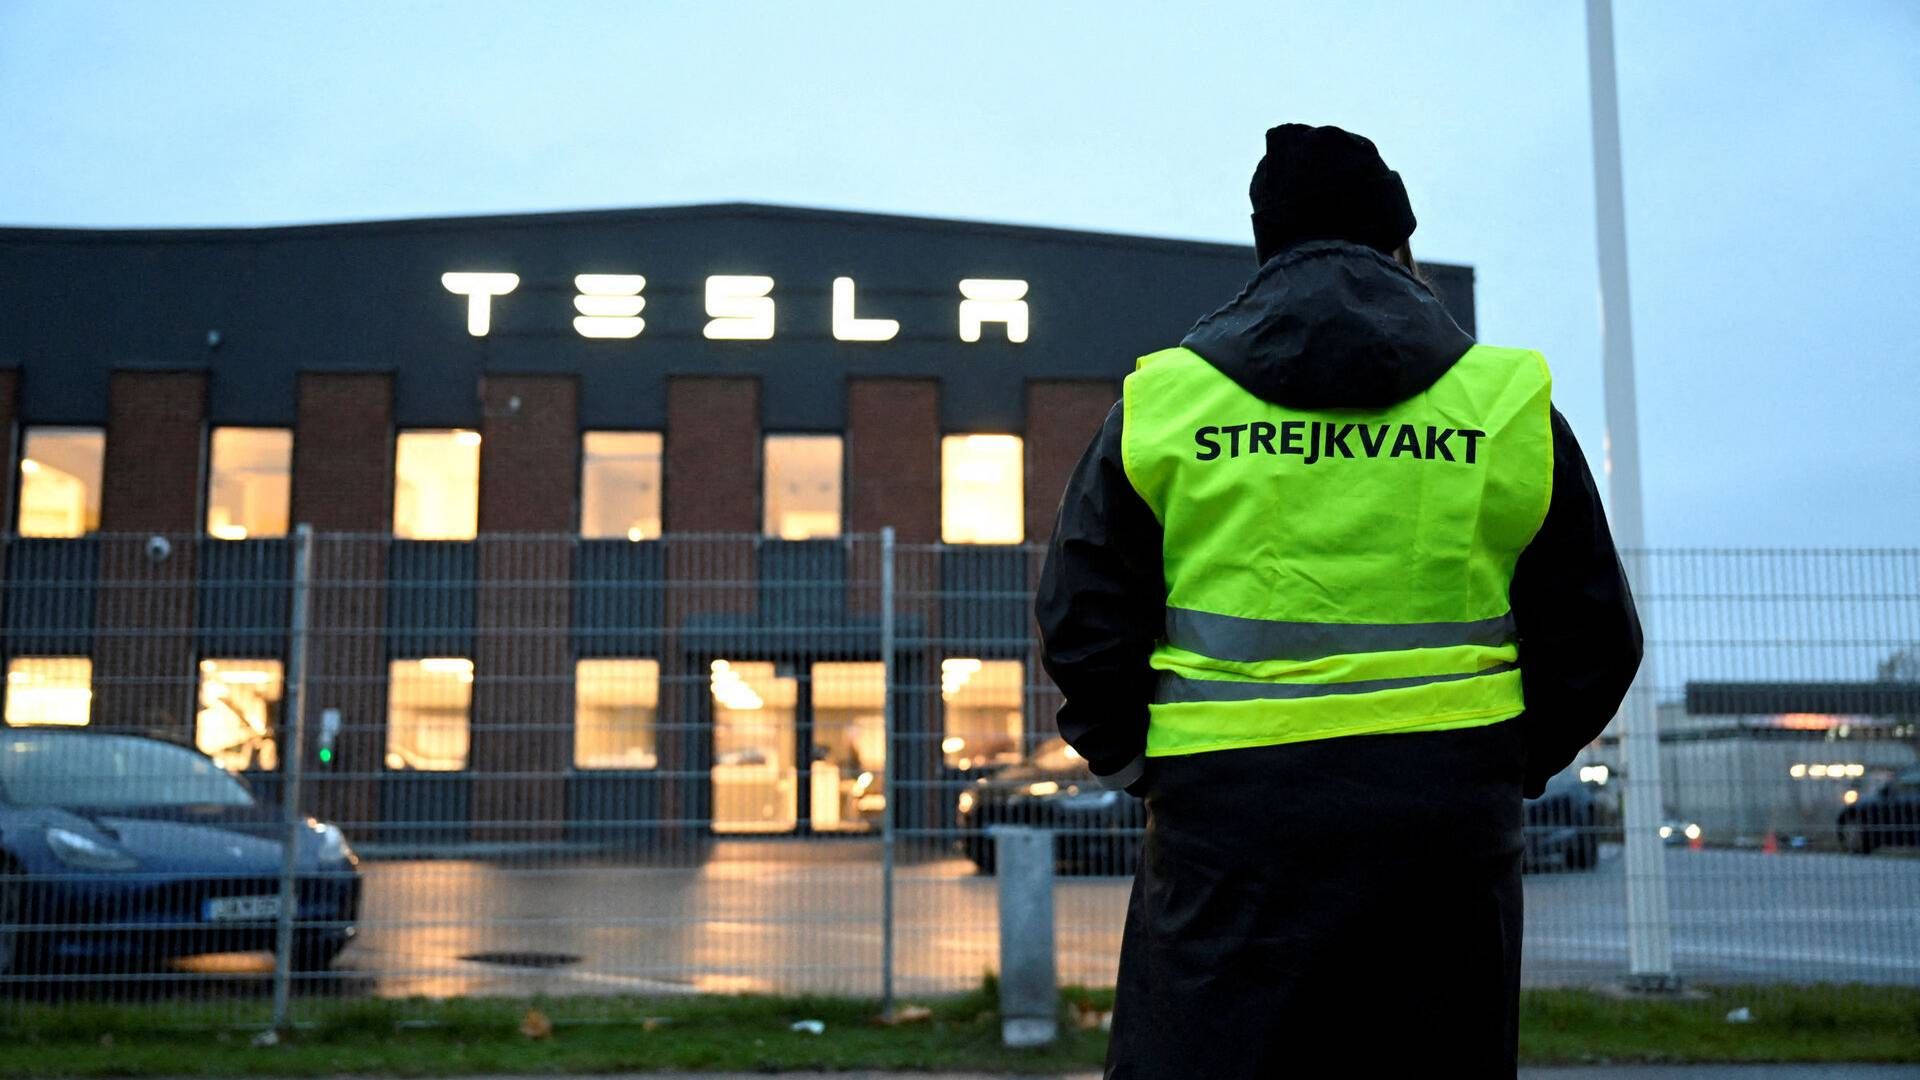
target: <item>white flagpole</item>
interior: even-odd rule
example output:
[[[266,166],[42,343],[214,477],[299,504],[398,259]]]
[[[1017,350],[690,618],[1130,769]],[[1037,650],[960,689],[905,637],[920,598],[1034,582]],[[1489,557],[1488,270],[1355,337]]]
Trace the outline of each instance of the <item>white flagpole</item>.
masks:
[[[1612,530],[1634,587],[1645,596],[1648,590],[1631,324],[1618,103],[1610,0],[1587,0],[1587,30],[1595,178],[1597,241],[1602,314],[1604,395],[1607,425],[1605,455]],[[1668,989],[1674,984],[1665,850],[1657,831],[1662,820],[1663,794],[1653,660],[1650,655],[1641,667],[1622,711],[1626,790],[1624,814],[1629,982],[1646,989]]]

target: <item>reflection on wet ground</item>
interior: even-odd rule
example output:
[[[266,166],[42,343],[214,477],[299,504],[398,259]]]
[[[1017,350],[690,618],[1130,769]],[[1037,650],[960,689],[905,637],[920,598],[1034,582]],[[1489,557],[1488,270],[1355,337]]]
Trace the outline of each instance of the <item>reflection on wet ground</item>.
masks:
[[[499,996],[724,992],[816,993],[875,996],[881,985],[883,889],[877,843],[740,841],[716,844],[704,864],[659,866],[608,859],[368,861],[360,934],[329,973],[297,976],[294,992],[307,997]],[[1920,982],[1920,860],[1676,850],[1670,852],[1676,962],[1696,980]],[[902,864],[895,886],[896,985],[903,994],[970,989],[998,961],[995,879],[976,875],[965,860],[944,857]],[[1626,960],[1622,868],[1617,849],[1605,849],[1598,870],[1527,877],[1526,979],[1530,985],[1585,984],[1619,977]],[[14,992],[36,1000],[259,999],[270,993],[272,964],[267,953],[192,958],[166,973],[105,977],[69,974],[18,985]],[[1056,895],[1060,976],[1065,983],[1111,984],[1130,881],[1123,877],[1062,877]]]

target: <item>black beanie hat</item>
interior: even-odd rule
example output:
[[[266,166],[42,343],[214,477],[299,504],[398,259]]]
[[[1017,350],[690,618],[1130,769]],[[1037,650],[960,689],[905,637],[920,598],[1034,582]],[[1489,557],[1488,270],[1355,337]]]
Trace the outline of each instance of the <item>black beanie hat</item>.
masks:
[[[1266,131],[1266,152],[1254,171],[1250,187],[1256,250],[1262,264],[1287,248],[1311,240],[1343,240],[1372,247],[1390,255],[1406,242],[1417,224],[1399,174],[1387,168],[1372,141],[1332,126],[1317,127],[1286,123]]]

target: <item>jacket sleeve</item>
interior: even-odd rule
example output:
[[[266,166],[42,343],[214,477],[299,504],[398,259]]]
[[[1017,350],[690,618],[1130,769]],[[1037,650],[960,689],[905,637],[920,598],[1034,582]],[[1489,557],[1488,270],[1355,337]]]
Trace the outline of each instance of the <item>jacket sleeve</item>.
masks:
[[[1116,404],[1074,471],[1061,502],[1035,602],[1043,665],[1065,698],[1056,718],[1062,738],[1086,759],[1101,784],[1109,788],[1134,788],[1143,774],[1149,702],[1153,684],[1149,655],[1163,632],[1165,600],[1161,525],[1127,478],[1121,459],[1122,407]]]
[[[1526,711],[1521,719],[1526,758],[1524,784],[1527,797],[1540,795],[1548,778],[1567,766],[1605,728],[1627,693],[1642,658],[1642,633],[1634,602],[1609,531],[1600,495],[1570,426],[1556,408],[1551,414],[1554,460],[1551,502],[1541,529],[1519,559],[1509,595],[1518,633]]]

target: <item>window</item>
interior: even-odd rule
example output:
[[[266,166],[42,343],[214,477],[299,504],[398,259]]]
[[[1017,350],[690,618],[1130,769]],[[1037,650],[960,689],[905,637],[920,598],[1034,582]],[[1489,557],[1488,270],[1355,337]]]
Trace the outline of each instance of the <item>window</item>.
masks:
[[[843,439],[837,435],[774,435],[766,437],[764,460],[763,534],[788,540],[839,536],[841,529]]]
[[[274,428],[215,427],[210,438],[207,504],[205,531],[211,537],[229,540],[284,536],[288,529],[292,431]]]
[[[634,542],[660,536],[661,528],[662,459],[663,439],[659,432],[594,431],[582,434],[581,535],[587,538],[625,538]]]
[[[943,753],[948,766],[964,770],[1020,759],[1023,731],[1024,665],[1018,660],[984,660],[973,658],[950,658],[942,661],[941,672],[944,724]]]
[[[469,540],[476,535],[481,435],[474,430],[403,431],[396,440],[393,534],[397,538],[427,540]]]
[[[92,660],[83,656],[43,656],[39,657],[15,657],[8,663],[4,715],[6,725],[16,727],[49,725],[76,727],[87,725],[90,721]]]
[[[390,671],[386,765],[392,770],[455,771],[467,768],[470,745],[470,713],[474,672],[471,659],[442,657],[391,661]]]
[[[581,769],[610,769],[643,770],[657,767],[655,725],[658,704],[659,663],[651,659],[595,659],[577,661],[575,683],[575,767]]]
[[[277,742],[284,685],[282,663],[271,659],[210,659],[201,661],[199,699],[195,731],[196,746],[224,768],[234,771],[278,769]]]
[[[1016,435],[958,435],[944,437],[942,448],[942,539],[949,544],[1013,544],[1024,540],[1023,477],[1023,441]]]
[[[98,530],[105,434],[94,428],[40,427],[26,429],[22,447],[18,529],[23,537],[78,537]]]

